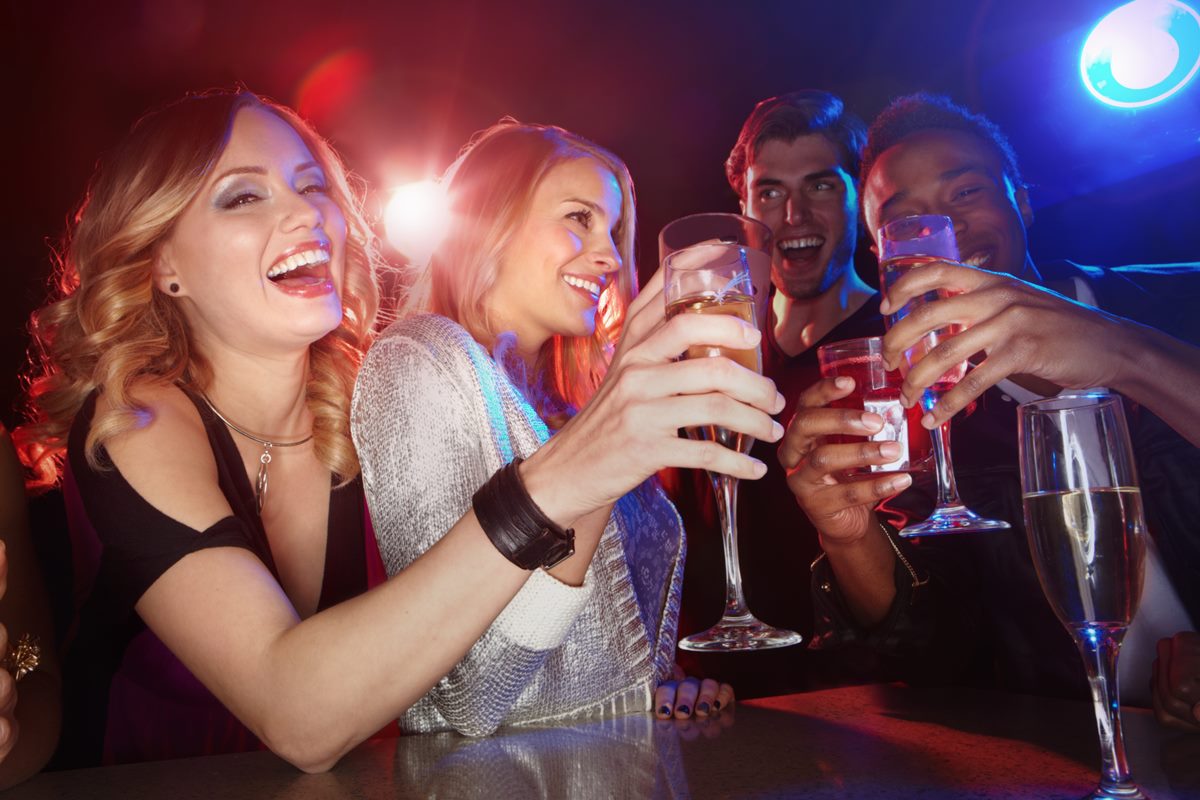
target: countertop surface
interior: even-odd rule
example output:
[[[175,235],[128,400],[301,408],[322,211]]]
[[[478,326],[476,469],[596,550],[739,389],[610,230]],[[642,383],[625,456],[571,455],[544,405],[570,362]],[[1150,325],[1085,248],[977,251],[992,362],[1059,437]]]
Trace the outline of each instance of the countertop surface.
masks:
[[[713,721],[682,723],[655,720],[647,714],[548,728],[511,728],[482,739],[440,734],[374,740],[354,749],[329,774],[305,775],[268,752],[261,752],[43,774],[3,795],[7,798],[285,798],[313,799],[407,797],[470,798],[695,798],[785,797],[828,798],[1081,798],[1097,784],[1099,765],[1096,731],[1090,704],[961,689],[922,689],[878,684],[747,701]],[[1200,799],[1200,735],[1163,730],[1146,710],[1125,709],[1126,745],[1135,779],[1153,800]]]

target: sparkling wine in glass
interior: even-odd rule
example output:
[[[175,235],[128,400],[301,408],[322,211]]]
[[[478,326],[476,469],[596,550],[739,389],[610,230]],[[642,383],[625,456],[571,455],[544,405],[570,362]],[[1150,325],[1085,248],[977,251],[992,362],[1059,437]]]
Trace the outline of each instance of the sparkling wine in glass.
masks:
[[[1090,798],[1145,798],[1132,779],[1124,750],[1118,695],[1117,662],[1122,639],[1135,613],[1142,589],[1145,546],[1145,524],[1130,441],[1120,397],[1099,390],[1030,402],[1019,407],[1019,440],[1024,513],[1029,545],[1042,589],[1056,614],[1078,644],[1088,674],[1101,746],[1101,779]]]
[[[875,442],[898,442],[901,446],[901,454],[895,461],[880,465],[870,465],[846,471],[850,477],[896,472],[923,472],[932,469],[933,454],[930,433],[919,423],[923,412],[918,405],[905,409],[900,400],[901,377],[898,371],[888,371],[884,365],[882,337],[869,337],[829,343],[818,348],[818,360],[823,378],[850,377],[855,382],[852,394],[829,403],[831,407],[876,413],[884,420],[881,430],[865,438]],[[851,443],[863,440],[862,436],[836,435],[828,438],[832,443]]]
[[[704,243],[670,253],[664,260],[664,294],[669,318],[681,313],[731,314],[757,327],[753,289],[746,245],[709,240]],[[726,573],[725,609],[721,620],[708,630],[682,638],[679,647],[696,651],[742,651],[775,648],[800,643],[801,636],[793,631],[775,628],[760,621],[749,611],[745,599],[739,564],[736,515],[738,480],[727,475],[709,472],[716,496],[723,537]],[[688,348],[684,358],[727,357],[756,372],[761,372],[760,348],[734,349],[699,345]],[[753,437],[715,425],[687,429],[690,438],[713,441],[743,453],[748,452],[753,444]]]
[[[771,279],[771,231],[765,224],[738,214],[713,212],[693,214],[676,220],[664,226],[659,235],[659,263],[662,264],[671,253],[703,243],[742,244],[751,281],[749,286],[758,327],[764,330],[768,320]]]
[[[880,228],[878,239],[880,252],[880,281],[885,293],[905,274],[935,261],[957,261],[959,256],[951,218],[935,215],[919,215],[896,219]],[[1008,522],[984,518],[965,507],[958,494],[950,450],[950,420],[931,430],[938,495],[936,508],[926,521],[906,526],[899,535],[913,537],[948,533],[992,531],[1011,528]],[[915,364],[942,341],[960,332],[962,326],[953,325],[927,333],[916,345],[905,352],[903,371]],[[966,374],[966,363],[962,362],[948,370],[924,392],[919,405],[928,412],[943,394],[950,389]],[[938,290],[912,300],[885,319],[888,328],[924,303],[944,297],[945,293]]]

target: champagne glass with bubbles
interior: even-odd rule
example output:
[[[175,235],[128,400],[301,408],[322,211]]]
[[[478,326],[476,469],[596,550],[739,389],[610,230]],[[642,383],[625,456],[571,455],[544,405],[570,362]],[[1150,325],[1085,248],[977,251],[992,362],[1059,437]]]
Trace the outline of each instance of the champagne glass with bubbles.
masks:
[[[740,240],[735,230],[704,232],[705,225],[688,224],[699,237],[699,243],[666,253],[663,261],[665,298],[668,318],[681,313],[731,314],[758,328],[755,299],[755,287],[750,262],[752,258],[769,259],[763,251]],[[796,632],[772,627],[758,620],[748,609],[743,590],[737,546],[737,479],[723,474],[709,473],[717,499],[723,538],[726,573],[725,609],[721,620],[709,630],[683,638],[679,644],[680,648],[697,651],[745,651],[781,647],[799,643],[802,637]],[[700,345],[689,347],[684,358],[726,357],[753,371],[762,373],[760,348],[736,349]],[[715,425],[687,429],[690,438],[714,441],[743,453],[748,452],[753,444],[753,437]],[[746,230],[756,231],[757,223],[744,218],[736,218],[744,221]]]
[[[1124,750],[1117,684],[1117,660],[1123,637],[1135,613],[1142,589],[1145,546],[1145,523],[1130,441],[1120,397],[1101,391],[1062,395],[1021,405],[1019,409],[1020,463],[1024,513],[1029,544],[1042,589],[1060,621],[1073,636],[1083,657],[1091,689],[1101,748],[1101,779],[1090,798],[1145,798],[1132,779]]]
[[[881,286],[885,292],[908,272],[936,261],[958,261],[959,255],[951,218],[937,215],[918,215],[896,219],[881,227],[878,235]],[[991,531],[1011,528],[1008,522],[984,518],[967,508],[959,496],[951,458],[950,439],[950,420],[931,430],[937,486],[937,504],[931,516],[923,522],[910,525],[899,532],[903,536],[920,536],[950,533]],[[916,345],[906,351],[902,372],[917,363],[942,341],[961,332],[962,326],[955,324],[927,333]],[[931,410],[941,396],[952,388],[966,374],[966,361],[950,369],[923,393],[919,406],[925,411]],[[885,319],[888,328],[921,305],[946,295],[938,290],[913,299]]]

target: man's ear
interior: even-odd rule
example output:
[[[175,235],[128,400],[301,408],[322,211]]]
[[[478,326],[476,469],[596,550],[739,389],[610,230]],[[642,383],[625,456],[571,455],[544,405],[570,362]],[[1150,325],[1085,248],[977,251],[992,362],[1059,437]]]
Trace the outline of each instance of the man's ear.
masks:
[[[744,197],[739,199],[739,213],[746,216],[746,202]]]
[[[1028,194],[1027,187],[1023,185],[1015,190],[1014,195],[1016,206],[1026,228],[1030,227],[1034,221],[1034,215]]]

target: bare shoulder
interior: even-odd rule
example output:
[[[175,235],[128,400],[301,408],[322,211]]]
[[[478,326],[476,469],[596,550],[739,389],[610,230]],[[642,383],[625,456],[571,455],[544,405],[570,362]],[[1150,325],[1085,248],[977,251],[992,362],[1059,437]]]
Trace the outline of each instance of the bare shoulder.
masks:
[[[203,530],[230,513],[230,508],[218,484],[216,464],[204,425],[195,406],[183,391],[174,385],[148,382],[134,387],[132,395],[150,411],[144,424],[108,440],[105,446],[113,465],[140,496],[164,514],[197,530]],[[97,413],[111,406],[102,393],[97,402]]]

